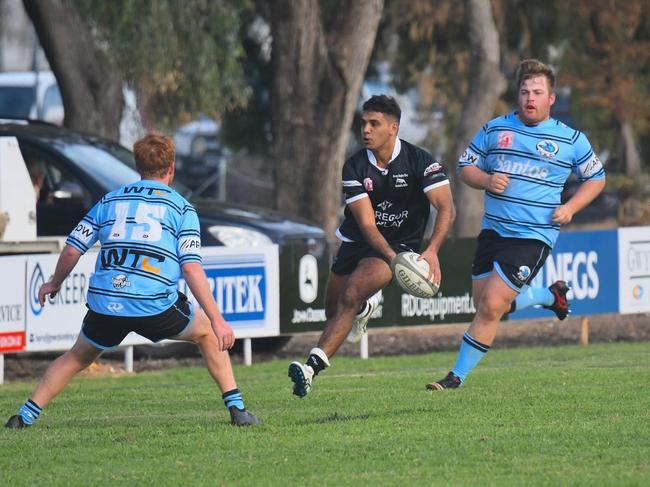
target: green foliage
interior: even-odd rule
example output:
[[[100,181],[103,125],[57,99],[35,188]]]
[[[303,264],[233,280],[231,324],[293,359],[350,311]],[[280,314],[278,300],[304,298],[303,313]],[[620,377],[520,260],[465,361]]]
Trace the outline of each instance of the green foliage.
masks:
[[[244,54],[239,37],[240,16],[252,7],[252,1],[226,0],[189,0],[181,2],[174,0],[80,0],[77,4],[81,12],[93,26],[95,34],[104,42],[107,51],[145,102],[145,112],[152,116],[154,125],[166,126],[195,117],[201,113],[216,117],[225,110],[245,105],[250,93],[245,83],[241,61]]]
[[[603,148],[616,146],[620,123],[629,121],[639,134],[650,134],[650,31],[650,8],[646,0],[580,0],[561,4],[558,8],[561,14],[558,18],[565,29],[566,35],[560,73],[560,82],[571,86],[573,110],[580,127],[590,131]]]
[[[648,485],[650,481],[650,423],[648,419],[650,368],[647,343],[635,343],[491,351],[462,389],[433,394],[424,390],[424,384],[445,374],[455,354],[451,353],[369,359],[334,358],[332,367],[317,378],[313,392],[303,400],[291,396],[286,360],[235,368],[248,407],[266,421],[260,428],[243,429],[232,428],[218,393],[204,369],[177,369],[125,377],[77,380],[44,411],[36,426],[26,430],[0,430],[0,484],[5,485],[89,485],[108,485],[117,482],[127,485],[338,485],[547,485]],[[32,389],[32,383],[4,384],[0,406],[7,416],[15,411]]]

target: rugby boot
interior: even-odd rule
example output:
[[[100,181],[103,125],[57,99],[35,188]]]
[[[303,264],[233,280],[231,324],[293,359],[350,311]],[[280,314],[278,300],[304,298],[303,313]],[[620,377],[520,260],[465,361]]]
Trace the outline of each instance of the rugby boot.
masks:
[[[431,383],[426,385],[426,389],[432,391],[448,389],[453,389],[457,388],[462,384],[462,380],[452,372],[450,371],[446,377],[436,382]]]
[[[570,312],[570,304],[566,296],[570,289],[565,281],[559,279],[548,287],[549,291],[554,295],[554,303],[549,306],[542,306],[546,309],[552,310],[556,315],[559,320],[564,320]]]

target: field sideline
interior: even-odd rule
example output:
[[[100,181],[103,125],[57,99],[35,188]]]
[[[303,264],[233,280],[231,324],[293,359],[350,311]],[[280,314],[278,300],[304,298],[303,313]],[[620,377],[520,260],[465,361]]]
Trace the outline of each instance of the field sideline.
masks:
[[[181,368],[115,378],[79,378],[43,413],[36,426],[26,430],[3,430],[0,434],[0,486],[37,485],[287,485],[447,485],[650,485],[650,342],[546,348],[497,349],[489,353],[463,389],[432,394],[424,390],[425,383],[446,373],[456,353],[372,358],[366,362],[355,358],[334,358],[333,367],[318,378],[311,394],[303,400],[291,396],[286,360],[236,367],[236,374],[249,408],[266,421],[260,428],[240,429],[230,426],[225,408],[205,369]],[[29,395],[34,382],[0,385],[0,418],[4,422]]]

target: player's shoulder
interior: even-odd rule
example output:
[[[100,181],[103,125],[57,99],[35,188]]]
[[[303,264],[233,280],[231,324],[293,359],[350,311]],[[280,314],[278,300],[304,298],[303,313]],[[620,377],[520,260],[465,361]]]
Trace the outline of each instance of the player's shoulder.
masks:
[[[505,128],[510,128],[516,125],[516,117],[515,112],[511,112],[506,114],[498,116],[490,120],[483,125],[482,129],[487,132],[494,130],[502,130]]]
[[[433,161],[436,159],[427,150],[423,148],[402,139],[400,139],[402,149],[407,157],[411,162],[424,162]]]

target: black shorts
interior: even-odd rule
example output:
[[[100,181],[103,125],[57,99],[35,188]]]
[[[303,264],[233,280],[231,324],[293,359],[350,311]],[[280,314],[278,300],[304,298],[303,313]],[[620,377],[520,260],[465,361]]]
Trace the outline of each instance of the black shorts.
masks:
[[[373,249],[370,245],[365,242],[343,242],[338,251],[331,268],[332,272],[339,275],[347,275],[352,273],[356,268],[361,259],[370,257],[374,257],[386,260],[385,256]],[[409,242],[411,243],[389,244],[393,250],[397,253],[408,251],[416,251],[419,246],[419,242]]]
[[[519,292],[523,286],[529,284],[542,267],[551,250],[549,246],[542,242],[534,239],[508,238],[503,237],[493,230],[482,230],[478,237],[478,243],[472,267],[472,278],[476,280],[486,278],[494,269],[511,288]]]
[[[108,349],[117,347],[130,332],[134,332],[154,342],[177,336],[182,333],[192,321],[194,313],[193,307],[184,294],[179,292],[178,300],[167,310],[155,315],[138,317],[123,317],[100,314],[89,309],[84,319],[81,333],[92,345],[100,349]]]

